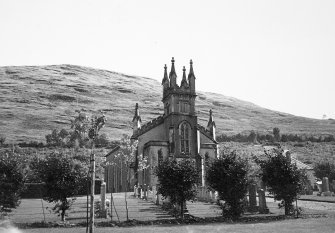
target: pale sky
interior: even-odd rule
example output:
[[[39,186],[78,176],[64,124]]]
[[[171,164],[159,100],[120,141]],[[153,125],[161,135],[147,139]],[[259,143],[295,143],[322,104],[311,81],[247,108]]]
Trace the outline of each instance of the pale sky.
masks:
[[[197,89],[203,91],[214,92],[252,102],[263,107],[296,115],[321,119],[324,114],[335,119],[335,0],[312,0],[252,0],[248,1],[226,0],[187,1],[177,0],[162,1],[156,0],[136,0],[132,1],[120,0],[53,0],[0,0],[0,66],[70,64],[99,68],[134,75],[149,77],[162,81],[164,64],[171,65],[171,57],[175,57],[178,79],[180,83],[182,75],[182,66],[189,67],[189,60],[193,58]]]

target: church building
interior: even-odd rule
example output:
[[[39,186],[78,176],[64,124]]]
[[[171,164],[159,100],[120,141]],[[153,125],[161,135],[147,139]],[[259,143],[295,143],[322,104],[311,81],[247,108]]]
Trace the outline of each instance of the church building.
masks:
[[[186,158],[194,160],[199,170],[202,174],[202,180],[200,182],[205,186],[205,172],[204,165],[207,159],[217,157],[218,153],[218,144],[215,138],[215,132],[216,126],[212,114],[212,110],[209,110],[209,118],[207,127],[199,126],[195,106],[196,96],[196,79],[193,68],[193,63],[191,59],[188,74],[187,76],[185,67],[183,67],[181,84],[177,85],[177,75],[175,69],[175,61],[173,57],[170,71],[168,76],[167,66],[164,67],[164,73],[162,81],[162,87],[163,91],[162,100],[164,108],[164,114],[142,125],[140,114],[140,106],[136,103],[134,116],[132,121],[133,125],[133,132],[132,139],[138,141],[137,156],[147,159],[149,165],[147,169],[138,172],[138,181],[139,185],[146,185],[152,188],[156,186],[157,182],[157,178],[154,174],[154,169],[162,161],[168,158],[182,159]]]

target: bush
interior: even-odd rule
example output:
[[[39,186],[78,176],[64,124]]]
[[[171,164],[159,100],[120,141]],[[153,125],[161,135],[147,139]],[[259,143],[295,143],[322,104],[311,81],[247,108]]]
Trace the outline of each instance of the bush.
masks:
[[[172,160],[166,160],[160,163],[157,168],[155,172],[157,176],[159,181],[158,188],[158,192],[165,198],[170,198],[170,202],[173,204],[178,204],[180,207],[181,215],[182,219],[184,215],[184,203],[189,200],[193,200],[196,196],[196,190],[195,186],[199,179],[199,174],[195,167],[195,164],[191,161],[185,159],[180,161]]]
[[[24,188],[24,184],[26,169],[25,157],[15,153],[5,152],[1,152],[0,155],[0,212],[8,211],[12,208],[16,208],[20,203],[20,195]]]
[[[248,165],[247,160],[238,157],[236,153],[232,151],[232,153],[225,155],[226,154],[221,154],[220,158],[215,160],[209,165],[206,178],[209,187],[218,192],[219,198],[225,201],[222,214],[226,217],[234,219],[234,220],[241,216],[244,210],[243,200],[247,193],[247,183],[248,185],[247,176],[247,170]]]
[[[73,196],[77,195],[79,191],[83,189],[82,185],[86,184],[85,180],[87,180],[87,169],[85,169],[82,163],[72,158],[62,154],[53,153],[49,155],[44,159],[36,159],[32,162],[31,166],[38,176],[41,181],[45,183],[45,191],[43,194],[43,199],[49,202],[54,202],[55,204],[54,209],[53,207],[54,212],[60,214],[62,221],[64,221],[66,212],[71,206],[73,204],[74,200]]]
[[[318,163],[314,166],[315,176],[320,179],[321,179],[322,181],[323,177],[328,177],[329,181],[335,180],[335,164],[325,160]]]
[[[298,169],[295,163],[291,163],[291,160],[284,156],[281,149],[276,149],[271,152],[266,152],[267,160],[259,161],[255,161],[260,165],[262,174],[261,173],[262,180],[268,188],[269,193],[274,195],[274,200],[280,200],[284,201],[285,215],[291,214],[293,210],[293,201],[297,199],[299,193],[304,189],[304,185],[305,175],[304,171]]]

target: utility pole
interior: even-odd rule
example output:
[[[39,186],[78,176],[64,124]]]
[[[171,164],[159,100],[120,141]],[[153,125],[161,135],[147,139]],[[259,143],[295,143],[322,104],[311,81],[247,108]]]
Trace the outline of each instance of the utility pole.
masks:
[[[90,167],[91,175],[91,185],[90,202],[90,206],[91,204],[90,211],[90,216],[89,229],[89,233],[94,233],[94,200],[95,182],[95,162],[94,145],[94,139],[92,142],[92,149],[90,157],[90,161],[91,169]]]
[[[91,122],[91,126],[88,133],[89,138],[92,140],[92,145],[90,159],[90,163],[91,169],[90,167],[91,177],[91,185],[90,202],[91,206],[90,211],[89,232],[90,233],[94,233],[94,201],[95,181],[95,156],[94,151],[95,139],[97,138],[99,130],[103,127],[106,121],[106,119],[104,115],[100,116],[102,117],[92,117]]]

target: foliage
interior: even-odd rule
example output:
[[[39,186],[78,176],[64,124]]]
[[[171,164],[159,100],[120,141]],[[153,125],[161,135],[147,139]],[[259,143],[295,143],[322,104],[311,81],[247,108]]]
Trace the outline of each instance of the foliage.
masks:
[[[26,177],[27,171],[26,163],[25,161],[25,157],[19,154],[10,152],[2,151],[0,154],[0,212],[8,211],[12,208],[16,208],[20,203],[20,195],[24,188],[24,182]]]
[[[315,176],[320,179],[321,179],[322,181],[323,177],[328,177],[329,181],[335,180],[335,164],[330,162],[326,160],[322,161],[321,161],[316,164],[315,164],[314,168]]]
[[[180,207],[181,215],[182,219],[184,215],[184,203],[189,200],[193,200],[196,196],[196,190],[195,186],[199,179],[199,174],[195,166],[194,162],[184,159],[179,161],[173,160],[166,160],[161,162],[156,169],[155,172],[158,178],[159,183],[158,186],[158,191],[164,198],[168,198],[172,204],[178,204]]]
[[[257,135],[255,131],[251,131],[248,137],[248,141],[252,143],[256,143],[257,139]]]
[[[277,142],[281,140],[280,131],[280,129],[276,127],[272,129],[274,130],[273,131],[274,141],[276,141]]]
[[[6,137],[1,135],[0,136],[0,146],[4,145],[6,140]]]
[[[126,190],[128,191],[130,187],[130,182],[129,171],[132,167],[136,173],[137,172],[139,168],[141,170],[145,168],[146,164],[147,161],[145,159],[137,157],[137,149],[138,141],[132,140],[130,136],[124,134],[120,141],[119,142],[119,148],[114,156],[113,160],[109,161],[106,165],[119,166],[121,163],[121,166],[125,166],[126,168],[126,175],[127,183]],[[125,198],[126,208],[127,220],[129,220],[128,217],[128,209],[126,195],[126,191],[125,194]],[[135,184],[137,184],[137,180],[135,180]],[[138,177],[134,173],[135,177],[134,178]]]
[[[271,151],[265,151],[265,154],[268,160],[261,160],[255,161],[260,165],[262,174],[261,173],[262,180],[268,188],[269,193],[274,195],[274,200],[283,200],[285,209],[285,215],[292,213],[293,207],[292,202],[297,199],[299,193],[304,189],[304,185],[305,175],[304,171],[298,169],[295,163],[291,163],[291,160],[283,155],[283,151],[280,149],[275,149]]]
[[[280,129],[278,128],[274,128],[272,133],[263,134],[259,132],[256,132],[252,130],[249,134],[244,133],[240,133],[233,135],[227,136],[229,135],[223,134],[217,136],[217,141],[220,142],[254,142],[253,140],[256,133],[256,138],[255,141],[264,142],[274,142],[272,141],[281,142],[319,142],[317,143],[324,142],[334,142],[335,140],[335,139],[334,135],[329,134],[329,135],[318,136],[314,135],[309,135],[287,134],[280,134]]]
[[[71,147],[87,147],[91,146],[90,138],[94,140],[95,145],[99,147],[108,146],[110,143],[106,134],[98,135],[99,130],[105,125],[106,119],[103,113],[100,117],[96,116],[92,116],[90,119],[84,110],[77,110],[78,115],[71,121],[71,129],[69,130],[63,129],[59,131],[56,129],[53,130],[51,134],[46,135],[46,141],[48,146]]]
[[[42,159],[35,158],[32,162],[31,166],[38,176],[42,182],[45,182],[45,191],[43,194],[43,199],[49,202],[54,202],[56,206],[52,209],[57,213],[60,213],[63,222],[65,219],[65,212],[70,208],[74,200],[71,198],[74,196],[81,190],[87,181],[87,170],[82,163],[64,154],[58,153],[52,153],[54,154],[47,155],[46,158]]]
[[[236,152],[232,152],[228,154],[222,153],[221,154],[220,158],[216,159],[209,165],[208,170],[206,176],[207,183],[211,189],[217,191],[220,199],[225,201],[222,214],[226,217],[237,219],[244,212],[243,200],[246,195],[247,191],[247,187],[248,181],[247,182],[248,163],[246,159],[243,159],[237,156]]]

